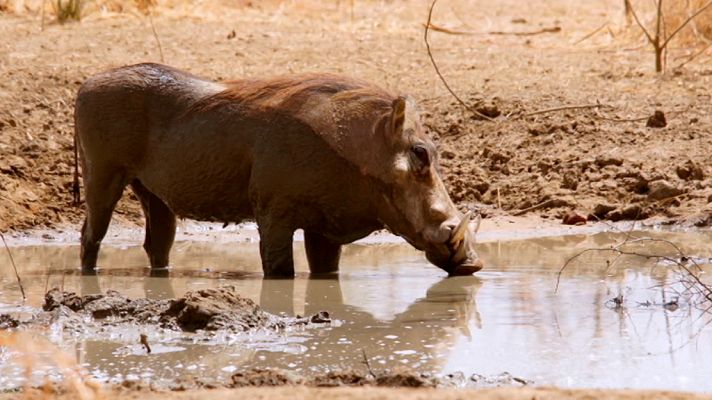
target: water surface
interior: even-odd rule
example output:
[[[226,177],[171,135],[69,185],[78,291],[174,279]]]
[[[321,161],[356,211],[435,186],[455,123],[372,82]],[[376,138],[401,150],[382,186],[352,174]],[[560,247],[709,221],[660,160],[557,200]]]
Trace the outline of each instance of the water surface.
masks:
[[[711,391],[712,334],[705,327],[711,318],[699,308],[687,303],[683,291],[675,264],[599,251],[586,253],[563,272],[559,287],[555,292],[558,271],[571,256],[590,247],[604,249],[639,236],[652,236],[672,241],[705,270],[709,266],[711,232],[638,232],[629,234],[609,233],[484,243],[477,248],[487,267],[475,276],[447,278],[444,273],[428,264],[421,254],[404,244],[354,244],[345,248],[341,275],[330,279],[309,279],[300,243],[296,244],[298,278],[291,280],[262,280],[256,243],[177,242],[172,255],[173,269],[152,274],[140,246],[104,246],[100,263],[103,267],[95,275],[83,275],[75,269],[78,248],[70,245],[18,246],[11,249],[29,296],[25,308],[17,308],[19,293],[5,254],[0,255],[0,288],[0,312],[30,312],[41,305],[46,289],[58,286],[84,295],[113,289],[132,297],[162,298],[179,296],[186,291],[234,284],[239,291],[273,313],[302,316],[326,309],[337,322],[330,327],[212,338],[123,327],[90,337],[66,335],[56,331],[41,332],[101,380],[142,379],[160,381],[189,376],[208,376],[226,380],[233,372],[246,367],[278,367],[306,375],[340,369],[365,369],[364,354],[373,369],[404,369],[439,374],[461,371],[465,374],[497,375],[506,372],[542,384],[569,387],[642,388]],[[6,348],[0,352],[0,387],[20,386],[24,374],[21,366]],[[665,242],[644,242],[626,247],[631,251],[663,255],[679,261],[681,255]],[[138,342],[138,334],[146,333],[155,350],[147,355]]]

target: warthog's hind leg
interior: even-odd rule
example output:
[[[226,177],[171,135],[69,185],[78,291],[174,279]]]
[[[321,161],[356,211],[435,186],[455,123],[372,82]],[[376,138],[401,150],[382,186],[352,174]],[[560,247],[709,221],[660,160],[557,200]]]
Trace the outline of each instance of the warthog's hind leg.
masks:
[[[338,272],[339,263],[341,252],[341,245],[333,242],[321,235],[317,233],[309,231],[304,231],[306,253],[311,273],[314,274],[324,274]]]
[[[146,189],[137,179],[131,182],[131,187],[139,199],[146,219],[146,233],[143,247],[147,253],[152,268],[163,268],[169,266],[169,256],[170,250],[174,241],[176,230],[176,216],[161,199]]]
[[[81,234],[81,252],[80,256],[82,269],[92,269],[96,267],[100,244],[106,233],[115,207],[127,183],[124,175],[119,171],[95,168],[91,170],[85,170],[84,180],[86,208],[86,215]]]

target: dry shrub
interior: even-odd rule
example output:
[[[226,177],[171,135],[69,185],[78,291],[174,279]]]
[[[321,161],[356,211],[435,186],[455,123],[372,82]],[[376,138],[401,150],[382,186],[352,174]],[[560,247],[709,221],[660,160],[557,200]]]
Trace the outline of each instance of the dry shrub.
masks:
[[[72,398],[83,400],[92,400],[100,398],[100,385],[88,379],[80,367],[72,358],[45,339],[39,339],[26,333],[19,332],[5,333],[0,331],[0,347],[6,347],[15,353],[10,356],[17,360],[25,369],[26,382],[25,391],[29,396],[32,372],[38,365],[44,365],[48,362],[59,370],[63,377],[63,381],[57,386],[47,380],[41,390],[44,398],[51,398],[57,389],[66,392]]]
[[[712,41],[712,6],[690,21],[687,26],[680,31],[671,42],[678,46],[692,46],[700,44],[700,41]],[[708,3],[710,0],[689,0],[685,1],[673,0],[663,1],[664,31],[664,36],[667,37],[682,24],[686,21],[688,17]],[[657,9],[657,1],[641,0],[631,0],[631,4],[641,21],[652,34],[654,34]],[[635,32],[639,32],[637,26],[631,22],[631,26]]]
[[[56,0],[51,3],[55,17],[59,23],[63,23],[71,20],[80,21],[82,14],[82,9],[83,7],[82,0]]]
[[[700,40],[712,40],[712,7],[710,7],[692,20],[684,30],[680,32],[676,39],[678,44],[684,45],[697,43]],[[665,9],[666,23],[669,31],[679,26],[693,13],[703,7],[709,0],[689,0],[684,2],[680,1],[671,1],[664,3]]]

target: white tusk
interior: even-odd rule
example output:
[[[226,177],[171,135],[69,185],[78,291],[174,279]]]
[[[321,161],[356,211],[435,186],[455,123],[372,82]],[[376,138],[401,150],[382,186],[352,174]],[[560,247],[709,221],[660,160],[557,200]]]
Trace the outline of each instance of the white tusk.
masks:
[[[476,218],[470,223],[472,228],[473,233],[476,234],[478,233],[482,219],[480,214],[478,214]]]
[[[472,211],[469,211],[462,219],[456,228],[451,236],[450,243],[457,244],[464,241],[466,232],[467,232],[468,225],[471,219]]]
[[[464,239],[460,241],[457,249],[455,253],[450,259],[456,262],[462,262],[467,259],[467,254],[468,246]]]

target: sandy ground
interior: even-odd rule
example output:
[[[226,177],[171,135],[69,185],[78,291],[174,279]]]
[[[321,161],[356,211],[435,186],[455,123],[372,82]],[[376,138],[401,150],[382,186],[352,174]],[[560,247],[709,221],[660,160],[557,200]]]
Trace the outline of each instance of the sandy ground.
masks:
[[[365,78],[410,95],[420,103],[427,126],[439,144],[443,176],[454,199],[462,206],[476,209],[506,226],[524,221],[511,216],[523,214],[536,226],[543,219],[554,227],[569,210],[610,220],[652,218],[703,227],[712,221],[712,166],[708,155],[712,144],[712,65],[709,51],[681,68],[655,75],[652,54],[639,34],[624,23],[620,1],[573,2],[562,0],[527,2],[508,0],[496,2],[449,1],[438,5],[432,21],[436,26],[465,34],[431,32],[432,51],[450,85],[468,105],[497,118],[492,122],[480,119],[461,108],[434,74],[422,38],[428,4],[424,1],[384,2],[369,1],[347,2],[271,2],[227,8],[215,2],[201,2],[155,8],[153,18],[161,46],[157,45],[148,18],[137,12],[94,11],[80,23],[58,25],[49,19],[41,31],[39,14],[10,13],[0,6],[0,91],[0,231],[63,227],[75,230],[83,211],[70,203],[73,162],[72,104],[77,88],[86,77],[111,67],[146,61],[166,63],[216,80],[297,72],[328,71]],[[109,393],[106,398],[223,398],[357,398],[590,399],[692,399],[709,397],[681,393],[540,389],[492,389],[472,391],[388,389],[315,389],[301,388],[266,388],[176,393]],[[128,226],[140,220],[139,204],[128,194],[121,202],[116,220]],[[674,41],[667,61],[672,68],[697,49]],[[666,127],[646,127],[646,121],[657,109],[666,114]],[[603,106],[528,115],[547,108],[594,104]],[[552,33],[529,34],[552,27]]]

